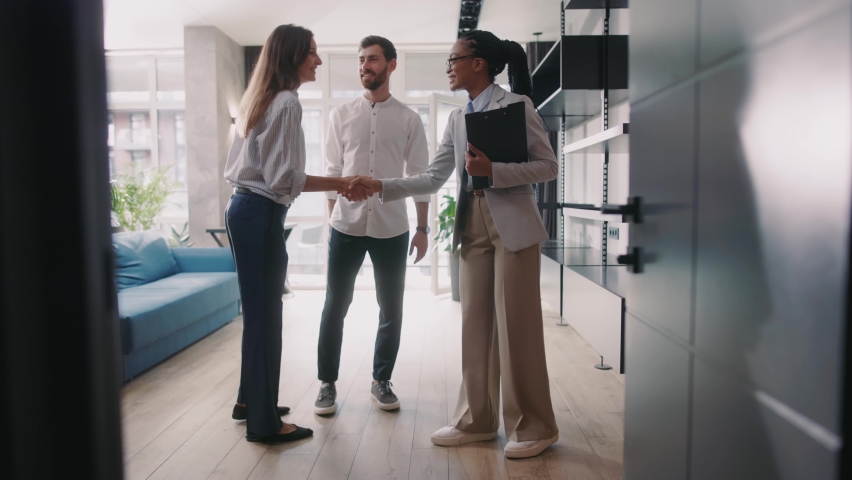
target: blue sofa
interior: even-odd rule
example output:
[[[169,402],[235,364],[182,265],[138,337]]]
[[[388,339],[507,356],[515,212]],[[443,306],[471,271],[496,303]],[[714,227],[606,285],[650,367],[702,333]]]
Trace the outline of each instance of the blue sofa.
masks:
[[[116,259],[116,276],[123,359],[123,377],[126,381],[164,360],[228,323],[240,314],[240,298],[234,262],[229,248],[170,248],[158,231],[118,233],[113,235],[113,243]]]

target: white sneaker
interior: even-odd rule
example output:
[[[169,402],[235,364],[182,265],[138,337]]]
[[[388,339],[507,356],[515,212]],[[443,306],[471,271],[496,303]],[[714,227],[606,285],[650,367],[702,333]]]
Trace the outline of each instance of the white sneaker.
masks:
[[[512,441],[507,442],[504,451],[505,457],[516,459],[533,457],[539,455],[547,448],[556,442],[559,438],[558,434],[550,439],[543,440],[527,441],[520,442]]]
[[[441,446],[456,446],[474,442],[490,440],[496,438],[498,432],[486,433],[466,433],[450,425],[438,430],[431,435],[431,440],[433,444]]]

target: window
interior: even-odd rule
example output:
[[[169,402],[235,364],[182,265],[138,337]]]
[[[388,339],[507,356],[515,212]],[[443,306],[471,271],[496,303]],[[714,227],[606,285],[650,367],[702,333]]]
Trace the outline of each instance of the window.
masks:
[[[153,167],[150,122],[149,121],[149,112],[116,111],[109,113],[108,122],[108,147],[110,154],[110,169],[111,179],[117,175],[135,173],[148,168]]]
[[[184,78],[184,62],[183,58],[161,58],[156,60],[157,76],[157,100],[185,101]]]
[[[181,111],[159,111],[159,166],[164,167],[170,167],[170,176],[185,189],[187,180],[186,175],[186,144],[185,113]]]
[[[305,137],[306,159],[305,173],[309,175],[324,175],[325,171],[323,152],[323,145],[324,137],[322,117],[322,108],[303,107],[302,118],[302,126]],[[325,194],[321,192],[304,192],[293,203],[288,213],[288,217],[316,217],[323,218],[327,212]]]
[[[170,224],[188,220],[188,193],[186,159],[186,138],[185,111],[162,110],[158,112],[159,122],[159,166],[170,168],[167,173],[174,183],[173,189],[168,202],[161,215],[161,219],[165,221],[171,220]]]
[[[150,93],[148,83],[149,67],[147,59],[120,58],[106,58],[108,89],[108,100],[112,102],[145,102],[150,100]]]
[[[354,98],[362,94],[363,88],[360,81],[359,75],[358,56],[354,55],[331,55],[329,63],[330,87],[331,98]]]
[[[427,145],[431,152],[431,146],[432,140],[430,134],[430,127],[429,123],[430,121],[429,117],[430,109],[429,105],[413,105],[409,104],[408,107],[417,113],[420,117],[427,139]]]
[[[316,81],[311,82],[307,82],[301,85],[298,90],[300,101],[308,100],[323,99],[323,90],[322,85],[325,68],[322,66],[317,70]]]
[[[449,53],[408,53],[406,57],[406,64],[405,69],[406,79],[405,96],[410,97],[429,97],[432,93],[436,93],[451,96],[464,97],[468,94],[464,91],[454,92],[450,90],[446,71],[446,63]],[[495,78],[495,82],[508,90],[508,74],[505,70]]]
[[[183,55],[136,55],[126,56],[108,53],[106,60],[107,67],[109,120],[108,126],[109,167],[111,180],[121,174],[137,173],[154,168],[168,168],[168,174],[173,180],[174,187],[160,218],[163,228],[168,231],[168,224],[177,224],[178,228],[188,220],[188,206],[184,62]]]
[[[147,145],[150,149],[151,137],[151,132],[149,124],[149,116],[147,112],[145,113],[130,113],[130,142],[135,145]]]
[[[445,62],[449,54],[440,53],[406,54],[406,88],[405,95],[409,97],[429,97],[432,93],[436,93],[453,96],[455,95],[462,96],[467,94],[463,92],[452,92],[449,88]]]

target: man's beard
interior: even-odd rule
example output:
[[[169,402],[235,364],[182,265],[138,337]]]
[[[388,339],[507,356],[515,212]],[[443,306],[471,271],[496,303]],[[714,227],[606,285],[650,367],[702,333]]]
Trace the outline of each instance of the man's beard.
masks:
[[[387,82],[388,76],[388,70],[389,66],[386,66],[384,70],[380,72],[370,72],[374,74],[374,79],[371,81],[366,81],[362,76],[361,80],[362,86],[367,89],[373,91],[379,88]],[[368,72],[361,72],[362,74]]]

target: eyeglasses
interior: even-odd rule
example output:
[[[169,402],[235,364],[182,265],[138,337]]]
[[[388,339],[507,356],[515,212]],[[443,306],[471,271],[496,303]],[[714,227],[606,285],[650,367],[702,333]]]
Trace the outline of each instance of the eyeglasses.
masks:
[[[461,56],[460,56],[449,58],[446,61],[446,67],[448,70],[452,67],[455,62],[462,59],[471,57],[475,57],[474,53],[469,55]]]

